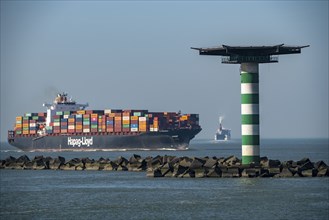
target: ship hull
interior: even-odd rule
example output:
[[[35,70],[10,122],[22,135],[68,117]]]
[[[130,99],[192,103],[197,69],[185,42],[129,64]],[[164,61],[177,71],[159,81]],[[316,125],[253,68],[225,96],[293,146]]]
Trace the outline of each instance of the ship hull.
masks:
[[[178,150],[184,150],[188,149],[189,143],[201,129],[199,130],[183,129],[185,130],[179,130],[155,132],[148,132],[136,134],[132,133],[124,134],[102,134],[70,135],[69,134],[49,135],[40,137],[36,136],[16,136],[9,141],[10,144],[24,151],[76,151],[109,150],[171,150],[169,149]]]

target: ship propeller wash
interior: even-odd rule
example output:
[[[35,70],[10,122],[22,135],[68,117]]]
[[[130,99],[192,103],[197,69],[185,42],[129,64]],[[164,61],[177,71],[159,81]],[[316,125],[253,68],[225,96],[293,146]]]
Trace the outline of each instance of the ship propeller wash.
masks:
[[[198,114],[184,114],[173,112],[150,112],[147,110],[128,110],[116,109],[94,110],[86,110],[87,104],[78,104],[68,97],[66,93],[59,93],[52,104],[42,104],[47,108],[47,112],[35,113],[26,113],[22,116],[16,117],[15,125],[13,130],[8,131],[8,142],[12,145],[24,151],[50,151],[67,150],[71,151],[96,150],[130,150],[152,149],[157,150],[172,149],[184,150],[188,148],[190,140],[194,138],[201,130]]]

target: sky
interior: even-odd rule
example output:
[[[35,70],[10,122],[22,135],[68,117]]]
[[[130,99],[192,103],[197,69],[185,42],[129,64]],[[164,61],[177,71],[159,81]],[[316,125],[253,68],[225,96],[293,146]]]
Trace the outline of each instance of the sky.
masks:
[[[219,56],[201,56],[189,47],[211,47],[224,45],[274,45],[283,43],[287,45],[311,45],[299,54],[279,56],[279,63],[269,64],[260,64],[260,126],[261,138],[328,138],[328,1],[161,1],[157,2],[141,1],[1,1],[1,105],[0,109],[1,141],[6,141],[7,130],[12,129],[15,122],[15,117],[28,112],[45,112],[44,102],[50,103],[58,92],[66,92],[80,103],[89,103],[89,109],[147,109],[151,111],[182,111],[182,113],[199,113],[202,131],[196,138],[212,139],[218,126],[218,116],[224,116],[223,126],[232,129],[232,138],[241,138],[240,80],[239,65],[222,64]]]

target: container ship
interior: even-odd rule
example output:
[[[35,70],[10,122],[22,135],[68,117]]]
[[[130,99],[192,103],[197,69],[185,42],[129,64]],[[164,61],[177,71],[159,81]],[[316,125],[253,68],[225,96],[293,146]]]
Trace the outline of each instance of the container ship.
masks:
[[[215,135],[214,139],[215,141],[230,140],[231,138],[231,129],[227,129],[222,126],[222,121],[223,119],[220,115],[219,120],[219,127],[216,132]]]
[[[201,130],[198,114],[182,114],[179,112],[150,112],[147,110],[121,110],[115,109],[93,110],[86,110],[87,104],[78,104],[70,98],[70,100],[66,93],[59,93],[52,104],[42,104],[48,111],[39,113],[26,113],[22,116],[16,117],[15,125],[13,130],[8,131],[8,143],[24,151],[59,151],[66,150],[70,151],[99,150],[183,150],[188,149],[189,143]]]

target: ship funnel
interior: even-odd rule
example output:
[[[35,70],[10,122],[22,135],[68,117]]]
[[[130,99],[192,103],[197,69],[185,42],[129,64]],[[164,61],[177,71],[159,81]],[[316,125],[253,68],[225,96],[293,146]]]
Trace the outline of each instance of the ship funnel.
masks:
[[[221,115],[219,118],[219,130],[222,131],[222,123],[223,117]]]

